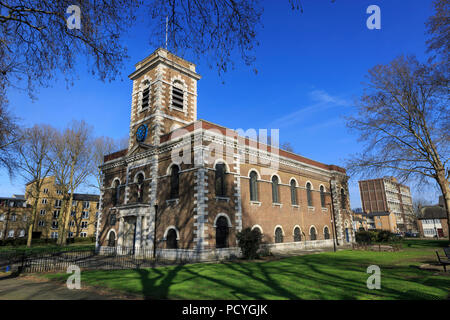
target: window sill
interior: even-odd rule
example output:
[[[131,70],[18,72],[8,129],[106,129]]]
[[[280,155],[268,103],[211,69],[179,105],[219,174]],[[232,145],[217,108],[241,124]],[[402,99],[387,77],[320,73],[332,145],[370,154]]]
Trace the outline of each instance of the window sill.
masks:
[[[261,202],[257,201],[250,201],[250,205],[254,205],[261,206]]]
[[[172,110],[184,113],[186,113],[184,109],[185,108],[181,109],[173,106],[170,106],[169,108],[172,112]]]
[[[277,206],[281,208],[282,206],[282,204],[280,203],[272,203],[273,208],[274,207]]]
[[[327,212],[328,210],[328,208],[326,208],[322,207],[322,212]]]
[[[215,198],[216,202],[221,201],[226,201],[227,203],[231,200],[230,199],[229,197],[217,196]]]
[[[299,209],[301,207],[298,205],[291,204],[292,207],[295,208]]]
[[[176,199],[172,199],[166,200],[166,205],[171,206],[169,205],[176,203],[174,204],[178,204],[179,202],[179,198],[174,198]]]
[[[311,206],[308,206],[308,211],[315,211],[315,207]]]

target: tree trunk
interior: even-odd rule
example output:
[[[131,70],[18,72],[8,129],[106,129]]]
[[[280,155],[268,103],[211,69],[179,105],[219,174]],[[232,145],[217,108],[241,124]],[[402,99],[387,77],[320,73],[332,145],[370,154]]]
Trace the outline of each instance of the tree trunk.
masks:
[[[38,195],[35,199],[34,204],[33,211],[31,219],[31,223],[28,228],[28,230],[27,247],[31,247],[32,240],[32,236],[33,228],[35,224],[37,215],[37,207],[39,199],[39,197]],[[38,194],[39,196],[39,193]]]
[[[73,194],[74,192],[73,187],[74,167],[72,164],[71,168],[69,184],[69,190],[70,194],[69,201],[63,213],[63,221],[62,225],[61,236],[59,240],[59,244],[62,245],[66,244],[66,231],[67,231],[70,218],[71,207],[73,199]]]
[[[449,182],[445,177],[445,171],[438,172],[438,174],[437,181],[441,189],[444,200],[444,207],[446,210],[447,217],[448,237],[450,241],[450,186]]]

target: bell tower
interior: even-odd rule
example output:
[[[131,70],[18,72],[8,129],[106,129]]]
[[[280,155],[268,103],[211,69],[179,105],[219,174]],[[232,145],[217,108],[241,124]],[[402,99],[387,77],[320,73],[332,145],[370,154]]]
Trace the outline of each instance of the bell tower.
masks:
[[[129,76],[133,83],[129,140],[129,152],[140,144],[151,145],[155,146],[159,145],[161,136],[197,120],[197,82],[201,77],[195,70],[195,65],[181,58],[162,48],[158,48],[155,52],[135,65],[136,70]]]

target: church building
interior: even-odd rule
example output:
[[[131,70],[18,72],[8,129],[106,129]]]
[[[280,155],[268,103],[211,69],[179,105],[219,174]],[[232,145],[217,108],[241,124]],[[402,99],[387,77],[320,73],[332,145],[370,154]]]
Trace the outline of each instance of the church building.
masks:
[[[103,184],[100,196],[101,208],[97,233],[97,249],[106,251],[112,248],[137,254],[144,251],[165,259],[203,260],[220,259],[239,255],[236,234],[245,228],[257,229],[261,233],[264,244],[271,252],[324,248],[348,246],[354,241],[352,214],[349,206],[348,177],[344,168],[324,164],[281,149],[264,139],[251,134],[255,129],[243,133],[197,118],[197,81],[201,78],[194,65],[164,49],[160,48],[136,65],[136,70],[129,76],[133,83],[128,148],[105,156],[101,167]]]

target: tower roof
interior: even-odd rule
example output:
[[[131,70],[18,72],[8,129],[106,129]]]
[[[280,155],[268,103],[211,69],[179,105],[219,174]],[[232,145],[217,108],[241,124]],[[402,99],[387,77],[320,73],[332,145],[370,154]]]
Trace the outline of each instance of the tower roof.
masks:
[[[196,65],[182,58],[181,58],[167,50],[162,48],[158,48],[151,54],[144,59],[139,62],[135,65],[136,70],[128,76],[132,80],[133,80],[139,77],[143,73],[156,66],[157,64],[162,63],[167,66],[186,74],[198,80],[202,77],[196,73]]]

